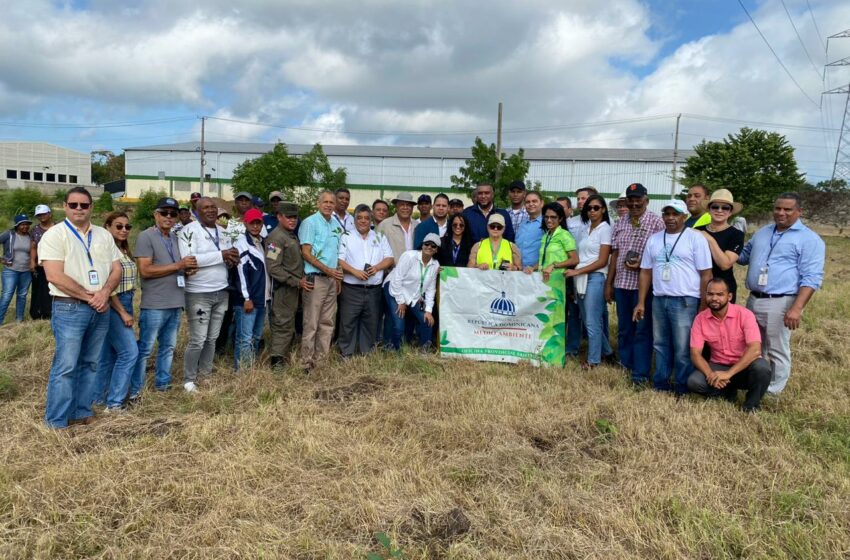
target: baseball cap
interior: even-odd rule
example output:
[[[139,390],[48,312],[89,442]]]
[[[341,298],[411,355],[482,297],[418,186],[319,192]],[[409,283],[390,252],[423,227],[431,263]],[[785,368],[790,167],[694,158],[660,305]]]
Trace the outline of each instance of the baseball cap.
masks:
[[[280,200],[283,200],[284,198],[283,194],[279,191],[272,191],[269,195],[269,201],[271,201],[275,199],[276,198]]]
[[[230,212],[227,210],[223,208],[218,208],[217,216],[219,217],[226,216],[230,217]]]
[[[642,197],[647,196],[648,192],[646,188],[642,184],[638,183],[631,183],[626,189],[625,193],[627,197]]]
[[[44,214],[51,214],[51,211],[48,205],[40,204],[36,206],[34,211],[34,215],[37,216]]]
[[[178,210],[184,210],[189,211],[190,209],[190,207],[188,205],[182,204],[178,207]]]
[[[456,199],[449,200],[449,206],[458,206],[462,207],[465,206],[464,202],[460,199]]]
[[[674,199],[665,203],[662,208],[662,212],[668,208],[674,209],[677,213],[682,214],[687,214],[688,212],[686,203],[683,201],[678,199]]]
[[[417,203],[421,203],[425,202],[430,204],[432,201],[430,195],[426,194],[422,194],[417,198]]]
[[[199,192],[194,192],[190,194],[190,200],[193,201],[201,198],[201,193]]]
[[[441,246],[441,241],[440,236],[434,233],[430,233],[425,236],[425,237],[423,241],[423,244],[427,242],[431,242],[435,244],[438,248]]]
[[[264,203],[264,202],[260,197],[256,196],[252,197],[252,202],[254,206],[258,207],[262,207]]]
[[[504,217],[500,214],[496,213],[492,213],[488,219],[488,226],[491,224],[496,223],[502,225],[504,228],[505,224],[505,220]]]
[[[524,181],[520,180],[516,180],[512,182],[511,182],[509,186],[509,191],[512,190],[520,190],[525,191],[528,189],[527,188]]]
[[[298,215],[299,208],[297,204],[290,202],[281,202],[279,206],[279,213],[286,217],[294,217]]]
[[[244,197],[252,201],[253,197],[250,193],[243,191],[242,192],[238,192],[234,197],[234,201],[242,197]]]
[[[259,210],[254,208],[249,210],[245,213],[243,218],[243,222],[247,224],[256,221],[263,221],[263,213]]]
[[[168,208],[172,208],[176,209],[180,208],[178,203],[175,199],[168,197],[159,199],[157,204],[156,209]]]

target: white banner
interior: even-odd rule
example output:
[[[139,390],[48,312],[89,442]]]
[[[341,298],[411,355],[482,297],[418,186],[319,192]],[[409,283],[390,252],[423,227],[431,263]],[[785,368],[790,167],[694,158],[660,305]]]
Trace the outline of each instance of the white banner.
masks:
[[[446,357],[458,357],[484,361],[514,362],[527,361],[536,364],[564,366],[565,322],[565,280],[562,274],[552,275],[548,283],[544,283],[540,273],[526,274],[522,272],[484,271],[472,268],[443,267],[440,274],[439,306],[440,346],[441,354]]]

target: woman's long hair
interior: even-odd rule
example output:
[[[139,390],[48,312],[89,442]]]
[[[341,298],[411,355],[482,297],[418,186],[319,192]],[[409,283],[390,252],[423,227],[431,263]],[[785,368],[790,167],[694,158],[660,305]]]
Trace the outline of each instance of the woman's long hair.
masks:
[[[121,218],[127,219],[129,224],[129,217],[125,212],[119,211],[115,211],[108,214],[105,219],[104,227],[108,229],[116,219]],[[116,244],[121,250],[123,252],[132,258],[132,252],[131,252],[128,240],[119,241],[114,238]]]
[[[593,194],[587,198],[582,207],[581,214],[581,221],[586,224],[590,222],[588,206],[591,202],[596,201],[600,203],[604,211],[602,221],[610,224],[610,218],[607,204],[605,200],[601,195]]]
[[[561,204],[557,202],[550,202],[544,206],[541,212],[542,219],[541,220],[541,228],[544,232],[548,232],[545,217],[546,210],[550,210],[554,212],[558,215],[558,219],[559,225],[566,230],[566,216],[565,211]]]
[[[465,225],[461,239],[460,247],[464,249],[470,249],[473,244],[468,220],[461,214],[457,214],[453,216],[450,216],[447,225],[446,236],[449,241],[453,241],[453,225],[455,221],[460,221]]]

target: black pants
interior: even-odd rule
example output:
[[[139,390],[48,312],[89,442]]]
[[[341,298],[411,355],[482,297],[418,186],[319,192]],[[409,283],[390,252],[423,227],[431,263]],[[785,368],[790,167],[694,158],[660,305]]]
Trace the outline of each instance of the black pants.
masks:
[[[49,286],[43,266],[37,266],[35,272],[32,273],[30,313],[31,318],[35,320],[44,319],[50,319],[52,312],[52,299],[49,293]]]
[[[379,313],[383,303],[382,298],[383,293],[380,285],[374,286],[365,286],[349,284],[343,284],[342,292],[339,299],[340,308],[338,325],[339,329],[338,343],[342,356],[348,357],[356,353],[366,354],[372,350],[375,345],[379,326]]]
[[[708,384],[706,377],[701,371],[697,370],[690,375],[687,381],[688,390],[694,393],[701,394],[711,397],[722,397],[731,402],[735,403],[738,390],[746,390],[746,397],[742,409],[746,411],[757,410],[760,406],[761,401],[770,383],[772,374],[770,365],[764,358],[758,358],[745,369],[732,377],[724,389],[717,389]],[[727,371],[730,366],[713,363],[709,363],[713,371]]]

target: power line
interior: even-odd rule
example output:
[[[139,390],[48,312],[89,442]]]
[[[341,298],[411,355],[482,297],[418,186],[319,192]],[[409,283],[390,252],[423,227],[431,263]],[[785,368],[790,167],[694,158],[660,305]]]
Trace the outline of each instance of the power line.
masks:
[[[805,0],[815,29],[818,37],[825,51],[826,51],[827,47],[825,43],[816,21],[813,11],[809,2],[809,0]]]
[[[198,117],[173,117],[142,121],[117,122],[113,123],[94,123],[90,124],[68,123],[23,123],[0,121],[0,126],[27,128],[58,128],[79,129],[102,128],[117,128],[135,126],[146,126],[150,125],[163,124],[196,119]]]
[[[742,0],[738,0],[739,4],[748,17],[755,28],[780,65],[791,80],[801,92],[811,103],[817,107],[820,105],[812,99],[795,79],[764,35],[749,12],[744,5]]]
[[[789,124],[783,123],[777,123],[736,119],[731,118],[717,117],[687,113],[681,113],[685,116],[693,119],[738,124],[751,124],[761,126],[766,126],[775,128],[797,130],[815,131],[816,132],[823,130],[834,132],[840,131],[836,128],[828,128]]]
[[[802,38],[796,26],[784,0],[780,0],[782,5],[800,44],[817,75],[823,80],[823,75],[814,62],[808,51]]]

